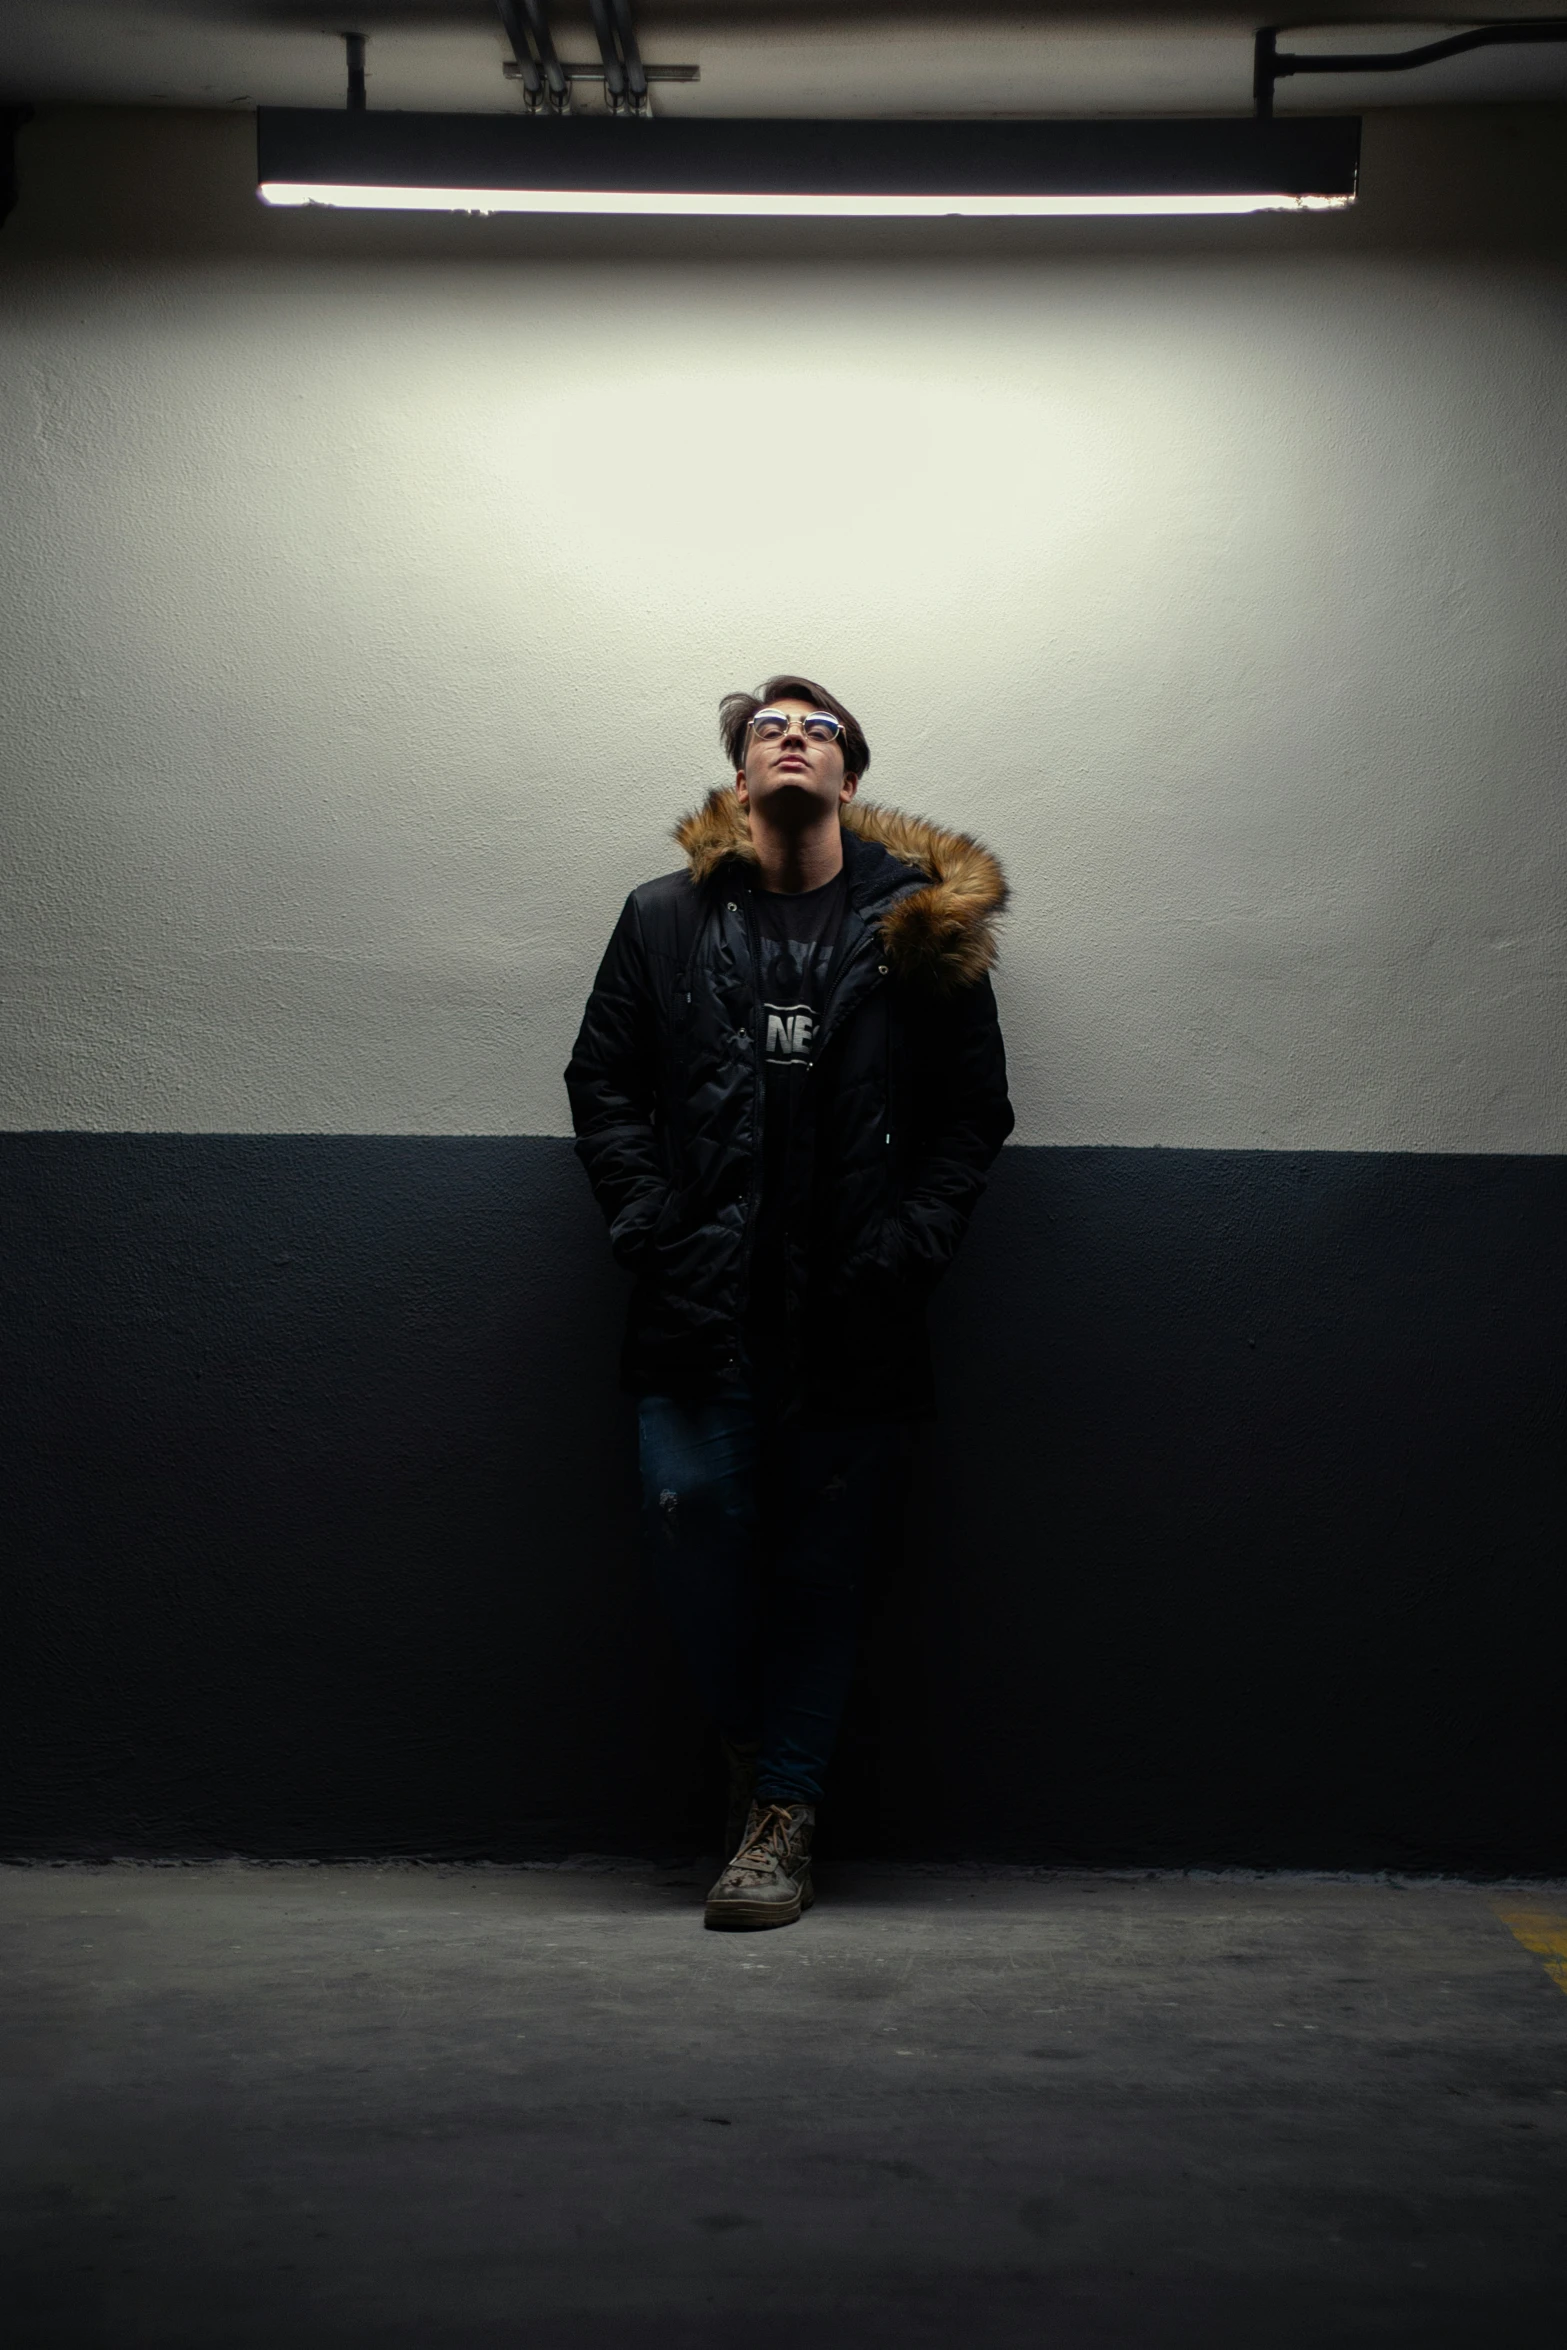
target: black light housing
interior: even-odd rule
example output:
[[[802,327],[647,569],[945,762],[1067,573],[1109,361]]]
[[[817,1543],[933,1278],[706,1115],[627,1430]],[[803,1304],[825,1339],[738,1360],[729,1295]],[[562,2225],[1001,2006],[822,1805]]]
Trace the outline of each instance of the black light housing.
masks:
[[[1361,125],[1355,117],[1013,120],[659,118],[637,120],[261,108],[258,113],[258,192],[268,204],[472,212],[887,217],[1205,214],[1341,209],[1355,199]]]

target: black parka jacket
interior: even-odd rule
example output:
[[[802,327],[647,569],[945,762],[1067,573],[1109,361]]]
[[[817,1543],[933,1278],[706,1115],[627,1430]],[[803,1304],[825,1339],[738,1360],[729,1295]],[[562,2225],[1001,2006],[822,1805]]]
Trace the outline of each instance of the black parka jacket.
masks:
[[[990,970],[1005,885],[998,863],[974,841],[857,800],[844,809],[845,917],[797,1127],[800,1179],[785,1221],[785,1294],[791,1349],[808,1406],[834,1416],[925,1413],[933,1402],[922,1303],[956,1251],[990,1165],[1013,1124]],[[717,1394],[737,1365],[758,1197],[765,1084],[752,894],[756,861],[744,808],[727,785],[676,829],[688,867],[632,891],[601,963],[566,1074],[577,1144],[619,1262],[636,1277],[622,1362],[624,1383],[636,1393]]]

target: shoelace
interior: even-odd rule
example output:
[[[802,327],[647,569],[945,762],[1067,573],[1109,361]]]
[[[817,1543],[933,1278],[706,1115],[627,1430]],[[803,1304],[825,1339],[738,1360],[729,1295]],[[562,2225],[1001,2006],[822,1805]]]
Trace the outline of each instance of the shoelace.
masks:
[[[755,1833],[738,1851],[729,1865],[731,1869],[739,1867],[760,1871],[770,1869],[787,1852],[790,1824],[790,1806],[775,1803],[763,1806]]]

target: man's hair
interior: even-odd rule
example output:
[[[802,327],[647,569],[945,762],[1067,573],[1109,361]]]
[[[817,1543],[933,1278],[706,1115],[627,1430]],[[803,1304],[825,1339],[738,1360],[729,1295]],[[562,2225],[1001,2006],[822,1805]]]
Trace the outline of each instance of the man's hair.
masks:
[[[795,674],[780,674],[768,678],[755,694],[737,691],[724,696],[720,704],[720,734],[731,768],[743,768],[746,736],[752,718],[761,709],[780,699],[802,700],[837,717],[844,727],[842,742],[846,775],[862,776],[870,763],[870,750],[862,728],[845,705],[815,681]]]

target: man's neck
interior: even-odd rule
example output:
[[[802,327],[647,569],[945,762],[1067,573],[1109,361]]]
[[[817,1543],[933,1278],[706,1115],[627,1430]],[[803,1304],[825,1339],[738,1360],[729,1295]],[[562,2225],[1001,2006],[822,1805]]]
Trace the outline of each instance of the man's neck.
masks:
[[[753,806],[750,815],[751,840],[756,853],[760,886],[769,893],[797,894],[823,886],[840,874],[843,864],[842,832],[836,808],[820,823],[803,830],[791,828],[786,831],[768,825]]]

